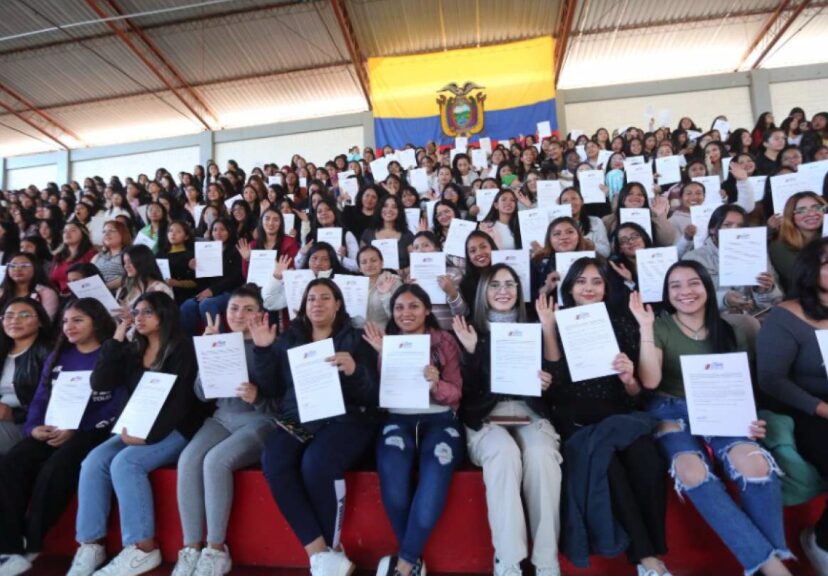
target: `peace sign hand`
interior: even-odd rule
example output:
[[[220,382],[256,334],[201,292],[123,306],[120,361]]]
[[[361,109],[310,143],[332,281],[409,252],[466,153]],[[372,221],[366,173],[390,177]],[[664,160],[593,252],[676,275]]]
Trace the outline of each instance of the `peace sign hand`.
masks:
[[[214,335],[222,333],[220,329],[221,318],[220,314],[216,314],[215,321],[209,312],[206,312],[206,324],[203,335]]]

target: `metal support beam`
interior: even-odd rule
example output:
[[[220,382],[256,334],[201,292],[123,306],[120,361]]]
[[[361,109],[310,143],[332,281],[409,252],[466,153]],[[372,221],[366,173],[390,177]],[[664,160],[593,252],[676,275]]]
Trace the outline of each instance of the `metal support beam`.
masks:
[[[0,91],[6,94],[25,106],[26,110],[30,111],[40,117],[46,122],[50,124],[77,141],[82,143],[82,139],[75,133],[44,111],[37,107],[30,101],[21,95],[16,91],[5,85],[0,82]]]
[[[563,5],[560,21],[561,24],[557,33],[554,58],[555,76],[554,82],[557,88],[560,75],[565,58],[572,27],[575,12],[577,8],[577,0],[567,0]]]
[[[751,66],[751,69],[756,69],[761,63],[770,51],[777,43],[787,31],[793,23],[810,3],[812,0],[802,0],[799,4],[788,17],[784,24],[779,28],[756,59]]]
[[[791,0],[781,0],[773,12],[766,21],[743,54],[735,70],[735,71],[739,71],[751,54],[766,36],[772,27],[778,20],[783,11],[789,4]]]
[[[215,120],[217,120],[210,108],[195,91],[168,62],[145,34],[127,19],[125,19],[126,30],[122,29],[117,22],[108,20],[107,25],[146,67],[152,74],[158,78],[202,125],[206,130],[212,130],[211,126],[182,93],[181,89]],[[98,0],[86,0],[86,4],[101,18],[105,18],[109,15],[97,4]],[[138,37],[139,41],[160,63],[160,67],[149,58],[137,43],[127,34],[128,30]],[[109,5],[116,13],[120,12],[113,0],[107,0]],[[179,85],[175,86],[167,76],[171,76]],[[166,74],[162,72],[161,68],[165,68]]]
[[[358,44],[354,30],[344,0],[330,0],[330,4],[344,38],[351,59],[356,71],[359,82],[370,111],[372,109],[372,103],[370,93],[370,80],[368,76],[367,69]]]
[[[22,113],[17,111],[7,104],[0,100],[0,106],[13,115],[52,141],[58,144],[62,148],[67,150],[70,148],[65,143],[34,122]]]

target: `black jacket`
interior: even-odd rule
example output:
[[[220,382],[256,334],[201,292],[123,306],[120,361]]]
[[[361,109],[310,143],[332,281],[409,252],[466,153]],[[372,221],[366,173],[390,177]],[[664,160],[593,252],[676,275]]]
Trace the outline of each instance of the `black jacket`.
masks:
[[[44,344],[36,342],[25,352],[16,358],[13,379],[13,386],[21,407],[13,409],[13,420],[15,424],[23,424],[26,420],[28,408],[35,394],[47,358],[51,350]]]

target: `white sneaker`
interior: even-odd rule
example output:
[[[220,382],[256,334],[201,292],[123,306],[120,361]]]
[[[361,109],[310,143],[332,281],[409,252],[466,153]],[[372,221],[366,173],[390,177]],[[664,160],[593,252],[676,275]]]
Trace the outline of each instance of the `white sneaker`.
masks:
[[[560,566],[558,565],[548,567],[536,567],[535,576],[560,576],[561,574]]]
[[[493,574],[495,576],[522,576],[522,570],[519,563],[507,564],[501,561],[495,556]]]
[[[11,555],[0,555],[0,576],[16,576],[21,575],[30,569],[33,565],[25,555],[15,554]]]
[[[200,576],[223,576],[228,574],[232,567],[232,561],[227,546],[225,546],[223,551],[218,550],[207,547],[202,550],[195,570],[193,575]]]
[[[638,576],[673,576],[665,566],[663,574],[658,572],[660,571],[653,569],[647,569],[644,565],[639,564],[638,563],[636,567]]]
[[[75,554],[67,576],[90,576],[103,564],[106,558],[105,546],[95,543],[81,544]]]
[[[108,564],[93,574],[95,576],[134,576],[146,573],[158,567],[162,562],[160,550],[157,548],[148,553],[141,550],[134,545],[126,547]]]
[[[808,528],[803,530],[800,536],[800,541],[804,552],[808,560],[817,574],[823,576],[828,575],[828,552],[817,545],[815,533],[813,528]]]
[[[190,576],[194,574],[196,568],[201,554],[201,550],[190,547],[185,547],[178,551],[178,558],[175,566],[172,572],[172,576]]]
[[[352,574],[355,569],[355,564],[348,559],[344,552],[327,549],[327,550],[310,556],[310,571],[312,576],[348,576]]]

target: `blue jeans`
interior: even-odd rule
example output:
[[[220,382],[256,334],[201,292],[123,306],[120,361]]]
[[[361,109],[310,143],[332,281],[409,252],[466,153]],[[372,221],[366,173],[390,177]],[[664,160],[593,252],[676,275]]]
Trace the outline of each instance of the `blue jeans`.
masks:
[[[456,465],[462,461],[464,449],[459,422],[451,411],[445,413],[408,415],[392,414],[387,418],[377,443],[377,469],[380,480],[382,500],[400,546],[399,558],[414,564],[421,556],[426,543],[444,508],[449,487]],[[418,464],[419,470],[419,483],[415,486],[413,480],[413,470]]]
[[[80,544],[96,541],[106,536],[113,488],[118,499],[123,545],[132,545],[155,536],[153,497],[148,475],[151,471],[168,464],[173,464],[188,442],[180,433],[174,431],[156,444],[129,446],[122,442],[120,436],[114,435],[92,451],[82,463],[78,494],[78,510],[76,524],[76,539]]]
[[[199,302],[194,298],[190,298],[180,305],[180,310],[181,324],[186,334],[194,337],[198,329],[199,323],[206,324],[206,314],[209,313],[214,321],[217,315],[227,309],[230,297],[230,292],[225,292],[213,297],[208,298]]]
[[[690,433],[687,405],[684,399],[656,395],[647,404],[646,412],[663,422],[674,422],[680,430],[655,433],[657,442],[671,464],[670,473],[674,479],[677,492],[686,494],[706,521],[734,554],[744,568],[746,575],[752,575],[774,555],[784,559],[793,557],[787,548],[784,531],[780,476],[781,472],[770,454],[755,442],[745,437],[727,437],[695,436]],[[768,475],[758,478],[746,477],[732,464],[728,453],[733,447],[744,444],[755,447],[754,451],[764,457],[768,465]],[[705,480],[692,487],[683,483],[677,474],[676,460],[679,455],[695,454],[702,460],[707,471]],[[707,447],[711,449],[715,460],[721,463],[728,478],[738,485],[741,505],[736,505],[720,479],[712,472]]]

